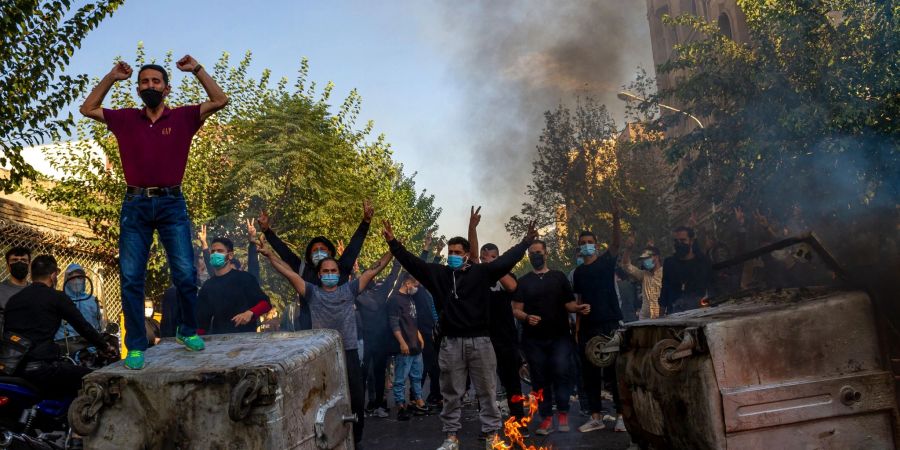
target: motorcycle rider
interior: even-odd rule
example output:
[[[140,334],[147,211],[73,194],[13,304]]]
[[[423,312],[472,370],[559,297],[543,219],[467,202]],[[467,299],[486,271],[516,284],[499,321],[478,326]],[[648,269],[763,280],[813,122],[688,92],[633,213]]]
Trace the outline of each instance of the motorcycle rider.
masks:
[[[80,388],[82,377],[92,370],[78,366],[60,358],[60,351],[53,338],[63,319],[72,325],[77,332],[106,356],[116,355],[116,350],[102,339],[101,335],[88,323],[70,299],[62,292],[55,289],[60,271],[54,258],[49,255],[41,255],[33,259],[31,266],[32,284],[10,298],[5,310],[5,330],[18,334],[30,340],[32,345],[17,369],[16,375],[37,385],[50,395],[61,398],[74,397]]]

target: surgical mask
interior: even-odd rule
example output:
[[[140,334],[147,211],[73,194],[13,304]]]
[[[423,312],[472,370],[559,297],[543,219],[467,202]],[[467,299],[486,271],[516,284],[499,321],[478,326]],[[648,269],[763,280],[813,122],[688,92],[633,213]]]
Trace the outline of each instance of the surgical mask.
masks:
[[[320,278],[323,286],[328,287],[333,287],[338,285],[339,279],[339,274],[333,273],[329,273],[325,274],[322,274]]]
[[[448,267],[454,269],[458,269],[462,267],[465,261],[464,257],[459,255],[448,255],[447,263]]]
[[[29,267],[27,263],[19,261],[19,262],[12,263],[9,267],[10,275],[14,278],[18,280],[23,280],[27,278],[29,271]]]
[[[80,294],[85,292],[85,279],[71,279],[68,284],[71,290],[76,293]]]
[[[648,258],[642,261],[642,268],[645,270],[650,271],[654,269],[655,267],[655,263],[653,259],[652,258]]]
[[[543,254],[535,253],[529,253],[529,259],[531,264],[534,269],[541,269],[545,263],[545,259]]]
[[[418,291],[418,287],[411,287],[407,289],[407,294],[413,296],[411,295],[415,295]]]
[[[579,256],[579,257],[576,258],[576,266],[579,266],[584,264],[584,258]]]
[[[678,241],[675,241],[674,246],[676,256],[681,257],[687,256],[690,252],[691,248],[690,244],[682,243]]]
[[[224,267],[226,263],[226,258],[225,254],[221,253],[212,253],[210,256],[210,264],[214,269],[219,269]]]
[[[320,250],[313,252],[311,256],[311,259],[314,265],[318,265],[321,261],[329,256],[327,252],[323,250]]]
[[[594,244],[584,244],[580,246],[580,251],[583,256],[593,256],[596,252],[596,245]]]
[[[153,308],[151,307],[145,307],[145,317],[148,318],[152,317],[153,313]]]
[[[161,104],[163,99],[163,92],[150,88],[148,88],[139,92],[140,97],[147,107],[151,108],[151,109],[155,108]]]

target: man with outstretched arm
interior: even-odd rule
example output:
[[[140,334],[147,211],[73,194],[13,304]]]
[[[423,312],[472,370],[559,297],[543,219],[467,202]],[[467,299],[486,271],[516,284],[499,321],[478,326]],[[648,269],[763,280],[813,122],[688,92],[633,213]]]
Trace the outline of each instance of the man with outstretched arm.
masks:
[[[176,318],[176,340],[190,350],[203,350],[204,345],[196,330],[195,306],[197,297],[196,275],[191,237],[191,225],[181,187],[192,139],[207,118],[227,105],[228,98],[203,67],[189,54],[175,63],[178,69],[196,76],[210,98],[201,104],[169,108],[164,101],[171,89],[166,68],[153,64],[143,65],[137,73],[137,91],[144,103],[144,108],[107,109],[102,107],[103,98],[117,81],[130,79],[133,71],[129,65],[119,61],[91,92],[79,110],[85,116],[104,123],[116,137],[127,187],[121,211],[119,240],[121,291],[126,333],[125,343],[128,351],[124,366],[131,369],[144,368],[144,352],[148,346],[144,322],[144,287],[147,263],[154,230],[158,231],[165,250],[180,306],[180,317]]]
[[[397,261],[432,294],[439,315],[440,331],[443,337],[438,358],[441,371],[440,385],[444,403],[440,416],[446,438],[438,450],[458,450],[460,446],[457,435],[461,427],[461,401],[466,389],[467,375],[471,380],[481,405],[480,418],[483,432],[486,436],[488,448],[502,426],[500,412],[495,401],[496,383],[496,360],[490,337],[490,289],[522,259],[528,246],[538,235],[532,223],[522,241],[489,264],[476,264],[469,260],[471,248],[466,238],[454,237],[448,241],[448,265],[430,264],[410,253],[395,237],[389,222],[384,220],[383,235]]]

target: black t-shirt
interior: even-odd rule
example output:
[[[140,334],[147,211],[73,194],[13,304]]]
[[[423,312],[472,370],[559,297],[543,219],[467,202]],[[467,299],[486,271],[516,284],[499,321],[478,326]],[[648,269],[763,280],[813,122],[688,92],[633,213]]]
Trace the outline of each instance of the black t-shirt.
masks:
[[[568,313],[565,308],[565,304],[574,301],[574,297],[571,286],[565,274],[556,270],[551,270],[543,274],[538,274],[530,272],[519,279],[517,289],[514,295],[516,301],[524,304],[524,312],[530,315],[540,316],[542,320],[534,327],[523,322],[523,338],[548,339],[569,335],[569,328]]]
[[[499,339],[505,342],[517,342],[517,331],[511,305],[513,298],[513,294],[505,291],[499,281],[495,286],[491,288],[490,305],[490,334],[492,339]],[[514,279],[515,276],[510,274]]]
[[[418,355],[422,350],[418,337],[417,316],[417,310],[415,302],[412,296],[395,291],[388,299],[388,318],[391,328],[393,344],[393,350],[399,351],[399,344],[393,334],[394,331],[400,331],[403,338],[409,349],[411,355]]]
[[[248,332],[256,332],[257,322],[256,318],[241,326],[235,326],[231,319],[235,316],[248,310],[262,301],[269,301],[268,297],[261,289],[255,277],[249,273],[236,270],[231,270],[225,274],[211,278],[204,283],[198,294],[197,311],[199,328],[206,330],[207,334],[222,334]]]
[[[586,263],[576,268],[573,277],[573,292],[581,296],[581,302],[591,305],[591,313],[581,320],[586,321],[589,326],[600,326],[603,322],[618,321],[623,318],[615,288],[615,274],[616,258],[606,251],[591,264]]]

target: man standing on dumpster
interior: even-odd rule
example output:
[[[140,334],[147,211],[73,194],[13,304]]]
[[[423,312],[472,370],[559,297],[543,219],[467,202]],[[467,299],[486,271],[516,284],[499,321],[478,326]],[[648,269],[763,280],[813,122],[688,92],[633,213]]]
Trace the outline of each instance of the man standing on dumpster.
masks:
[[[117,81],[130,79],[133,71],[129,65],[120,60],[90,93],[79,111],[85,116],[104,123],[117,138],[124,175],[127,186],[121,210],[119,239],[121,290],[126,333],[125,342],[128,352],[124,365],[130,369],[141,369],[145,366],[144,353],[148,345],[145,332],[143,307],[146,267],[154,231],[158,231],[166,253],[180,307],[180,317],[176,319],[176,340],[190,351],[204,350],[204,343],[197,334],[195,309],[197,290],[191,238],[191,224],[181,186],[192,138],[207,118],[227,105],[227,96],[200,64],[188,54],[175,63],[179,70],[194,74],[210,98],[201,104],[169,108],[163,100],[170,92],[169,76],[164,67],[153,64],[142,65],[137,75],[137,91],[145,106],[141,108],[107,109],[102,107],[102,100]]]

